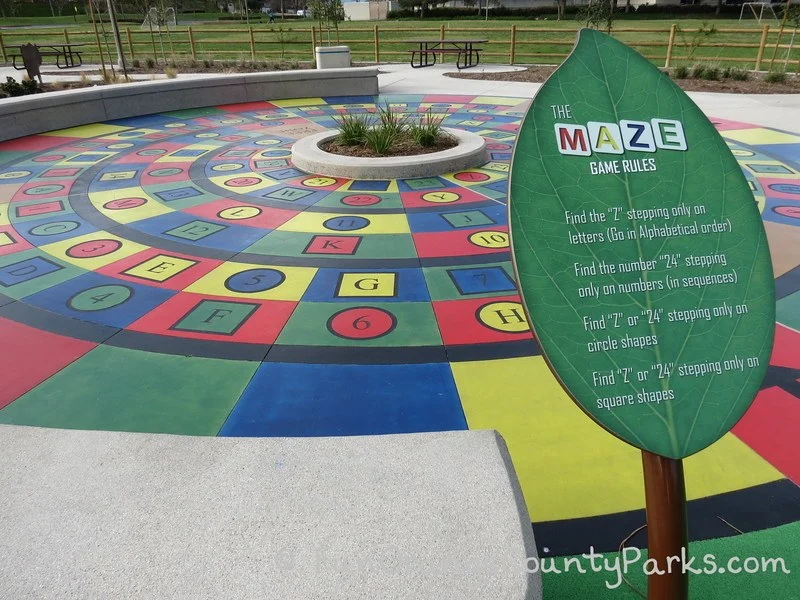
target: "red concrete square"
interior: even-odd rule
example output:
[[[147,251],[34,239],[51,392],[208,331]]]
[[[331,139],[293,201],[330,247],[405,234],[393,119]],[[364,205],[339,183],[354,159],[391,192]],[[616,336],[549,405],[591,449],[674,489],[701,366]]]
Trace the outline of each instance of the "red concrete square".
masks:
[[[279,301],[231,298],[182,292],[177,294],[130,325],[127,329],[148,333],[195,339],[260,344],[273,344],[297,305],[295,301]],[[177,328],[178,324],[194,311],[201,307],[204,300],[225,303],[237,303],[243,305],[257,305],[256,309],[245,311],[244,319],[237,323],[234,331],[228,330],[224,333],[201,332]]]
[[[6,342],[0,345],[0,362],[3,366],[3,384],[0,388],[0,410],[33,388],[94,348],[96,344],[66,337],[37,329],[2,318],[0,318],[0,339]]]
[[[305,254],[354,255],[358,247],[363,238],[360,236],[331,236],[319,235],[313,237],[311,241],[302,253]]]

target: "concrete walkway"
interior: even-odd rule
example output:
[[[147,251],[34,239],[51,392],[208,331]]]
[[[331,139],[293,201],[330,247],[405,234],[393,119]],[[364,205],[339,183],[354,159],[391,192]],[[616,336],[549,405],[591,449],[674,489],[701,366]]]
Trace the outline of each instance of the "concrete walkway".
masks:
[[[454,65],[439,65],[422,69],[413,69],[408,65],[381,65],[379,79],[381,93],[402,94],[420,93],[473,94],[532,98],[542,84],[499,81],[460,79],[445,76],[445,73],[455,71]],[[699,92],[689,92],[689,95],[708,116],[746,122],[782,130],[800,133],[800,94],[730,94]],[[515,70],[514,67],[492,66],[474,68],[471,72],[491,72]]]
[[[422,93],[445,94],[473,94],[533,98],[541,84],[502,81],[460,79],[448,77],[444,74],[457,70],[453,64],[438,65],[421,69],[413,69],[406,63],[381,65],[379,78],[381,94],[417,94]],[[746,122],[782,130],[800,133],[800,94],[730,94],[699,92],[690,92],[689,95],[708,116]],[[73,69],[59,70],[51,66],[45,66],[43,77],[46,82],[63,81],[79,81],[81,71],[99,70],[99,65],[86,65]],[[475,67],[471,72],[506,72],[525,68],[496,65]],[[0,67],[0,82],[10,76],[20,81],[25,73],[8,67]],[[142,81],[168,78],[163,74],[138,74],[131,77],[135,80]],[[218,74],[192,73],[178,75],[178,77],[195,79],[218,76]],[[100,76],[92,76],[96,81]]]

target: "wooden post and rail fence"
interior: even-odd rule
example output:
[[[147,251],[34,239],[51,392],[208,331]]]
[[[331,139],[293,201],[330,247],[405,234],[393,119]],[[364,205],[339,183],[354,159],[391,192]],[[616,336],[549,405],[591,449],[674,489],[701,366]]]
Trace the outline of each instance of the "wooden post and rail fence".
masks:
[[[122,30],[123,47],[129,59],[144,63],[149,60],[163,65],[173,61],[180,63],[188,60],[221,62],[232,67],[235,61],[314,61],[314,47],[328,42],[350,46],[353,62],[360,63],[408,62],[410,46],[404,40],[428,37],[441,40],[474,36],[488,38],[481,56],[482,63],[507,64],[559,64],[568,54],[574,44],[576,29],[511,26],[465,27],[457,23],[438,26],[397,26],[373,24],[343,28],[338,32],[321,31],[316,27],[238,26],[233,25],[172,27],[167,32],[128,26]],[[776,65],[781,70],[800,72],[800,44],[792,46],[785,37],[781,41],[778,28],[773,26],[708,29],[686,28],[674,24],[668,27],[640,28],[619,27],[612,32],[615,36],[661,67],[700,64],[767,70]],[[27,43],[82,43],[83,63],[99,64],[101,52],[107,55],[108,46],[113,50],[113,40],[96,38],[93,30],[26,29],[0,32],[0,52],[5,63],[10,62],[9,47]]]

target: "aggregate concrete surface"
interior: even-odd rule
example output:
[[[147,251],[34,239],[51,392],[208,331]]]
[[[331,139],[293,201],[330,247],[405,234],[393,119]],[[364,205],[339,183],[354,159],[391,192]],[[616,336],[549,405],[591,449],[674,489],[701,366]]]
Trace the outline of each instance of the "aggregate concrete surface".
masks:
[[[473,431],[337,438],[213,438],[0,426],[2,507],[0,523],[0,598],[173,598],[354,599],[401,598],[448,600],[541,598],[541,580],[525,572],[525,558],[536,554],[530,522],[503,440],[493,431]]]

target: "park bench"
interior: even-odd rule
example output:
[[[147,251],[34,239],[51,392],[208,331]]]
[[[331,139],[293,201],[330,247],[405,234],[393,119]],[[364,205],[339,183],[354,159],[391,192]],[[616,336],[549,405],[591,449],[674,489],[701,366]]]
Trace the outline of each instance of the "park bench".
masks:
[[[28,44],[5,47],[11,51],[8,55],[12,60],[12,66],[17,70],[27,70],[28,76],[32,79],[37,75],[41,82],[41,75],[38,68],[42,63],[42,57],[55,56],[57,68],[64,69],[82,65],[82,60],[79,48],[85,45],[81,43]],[[18,58],[22,60],[22,67],[17,64]]]
[[[473,67],[478,65],[480,60],[480,52],[484,49],[475,45],[485,43],[489,40],[481,39],[450,39],[446,40],[407,40],[419,46],[415,49],[410,51],[412,68],[422,68],[435,65],[437,61],[437,55],[456,55],[456,65],[459,70]]]

